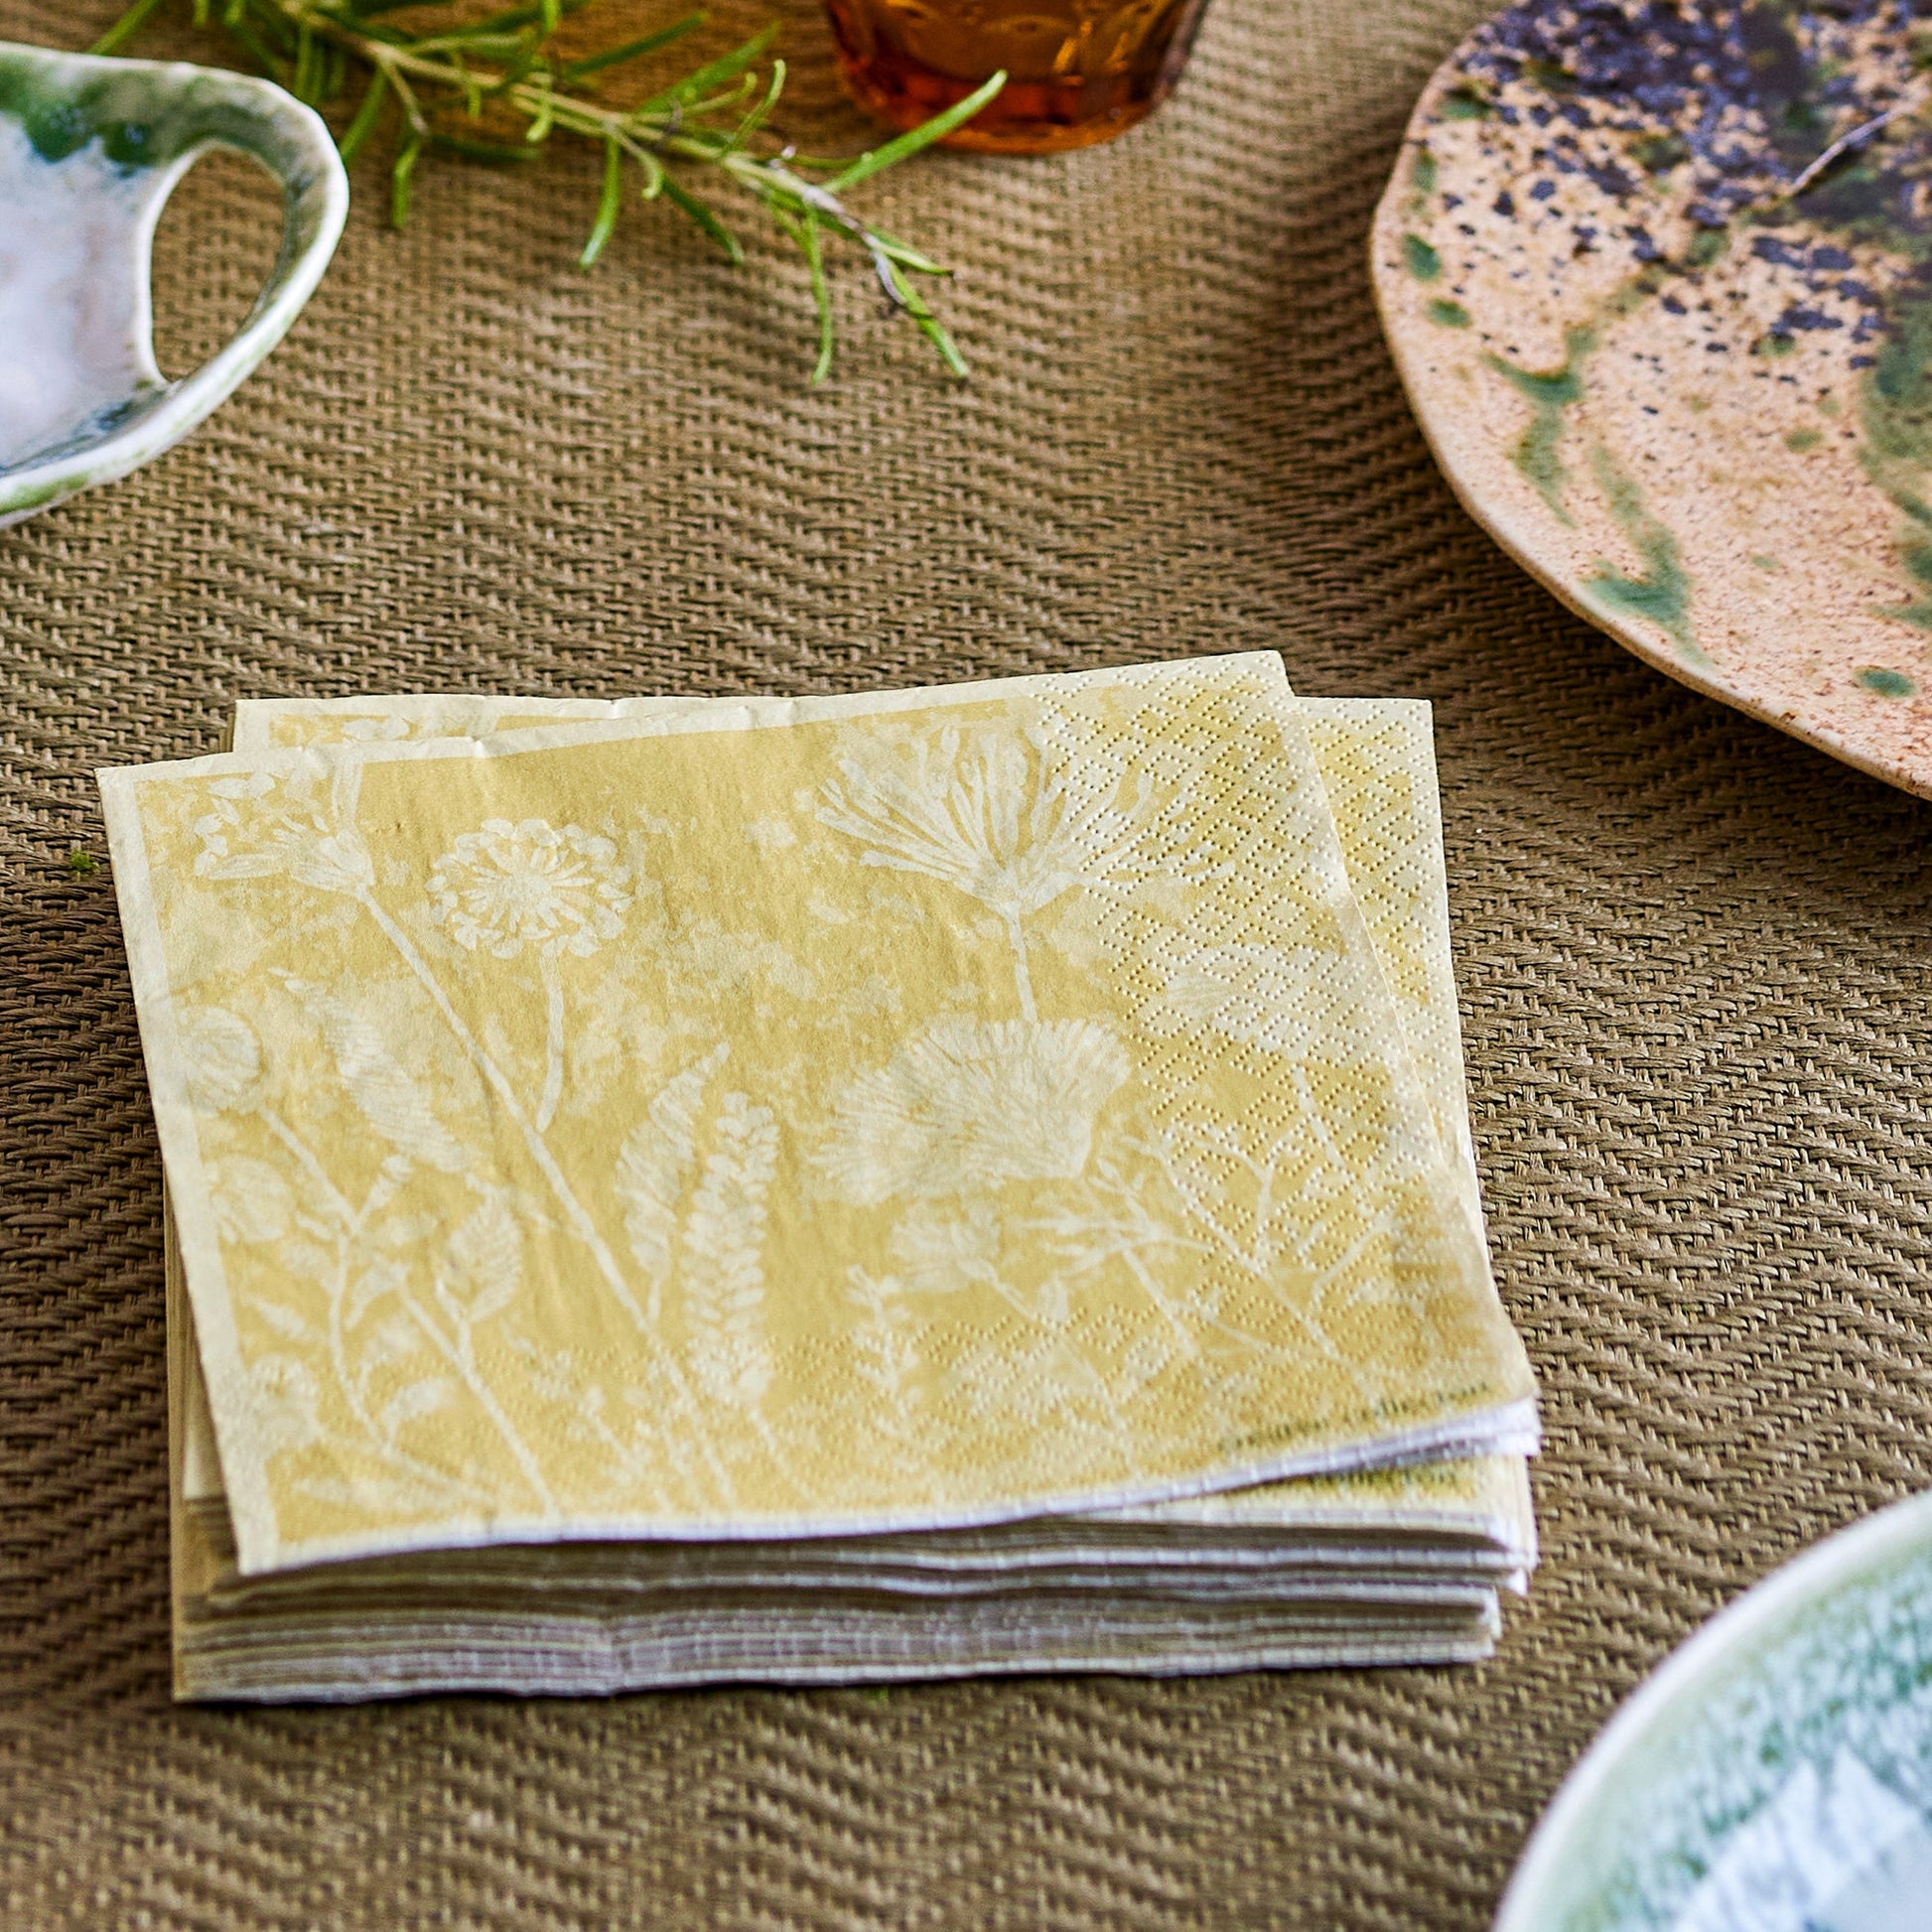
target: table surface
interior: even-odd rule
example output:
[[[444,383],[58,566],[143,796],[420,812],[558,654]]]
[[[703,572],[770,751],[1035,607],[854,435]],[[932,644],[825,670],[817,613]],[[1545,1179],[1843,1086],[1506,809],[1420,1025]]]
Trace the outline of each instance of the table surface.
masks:
[[[943,299],[977,373],[952,385],[848,277],[844,360],[814,394],[802,274],[772,249],[733,272],[658,210],[636,210],[594,276],[570,266],[595,198],[595,160],[560,156],[514,176],[431,163],[408,235],[383,232],[371,168],[333,275],[280,352],[192,442],[143,474],[0,536],[0,1479],[7,1602],[0,1651],[0,1922],[29,1927],[691,1925],[1481,1927],[1552,1789],[1625,1692],[1701,1619],[1808,1541],[1930,1481],[1925,807],[1672,685],[1560,609],[1466,520],[1428,459],[1375,330],[1362,243],[1414,93],[1477,11],[1462,0],[1217,0],[1180,94],[1151,125],[1107,149],[1039,162],[940,157],[868,186],[866,207],[966,271]],[[571,693],[843,689],[1277,646],[1302,690],[1435,701],[1474,1114],[1500,1286],[1539,1365],[1549,1446],[1535,1469],[1547,1560],[1486,1667],[1149,1682],[1038,1679],[865,1693],[727,1691],[578,1704],[449,1699],[342,1712],[178,1712],[168,1705],[160,1174],[109,876],[69,874],[69,851],[104,852],[91,766],[215,750],[237,695],[442,686]],[[165,226],[159,284],[177,361],[249,295],[269,217],[238,164],[207,164]],[[791,1],[797,123],[854,142],[816,18]],[[95,0],[0,0],[0,34],[81,46],[112,11]]]

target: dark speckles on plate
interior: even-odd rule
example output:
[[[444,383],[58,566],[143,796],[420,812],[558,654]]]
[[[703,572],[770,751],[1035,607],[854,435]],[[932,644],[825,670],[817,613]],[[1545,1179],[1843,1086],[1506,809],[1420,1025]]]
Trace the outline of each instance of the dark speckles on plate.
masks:
[[[1378,218],[1377,293],[1418,411],[1470,505],[1505,545],[1642,654],[1769,719],[1932,785],[1932,671],[1920,668],[1932,642],[1932,0],[1521,0],[1475,31],[1434,83],[1410,130],[1436,146],[1436,194],[1403,203],[1404,171]]]

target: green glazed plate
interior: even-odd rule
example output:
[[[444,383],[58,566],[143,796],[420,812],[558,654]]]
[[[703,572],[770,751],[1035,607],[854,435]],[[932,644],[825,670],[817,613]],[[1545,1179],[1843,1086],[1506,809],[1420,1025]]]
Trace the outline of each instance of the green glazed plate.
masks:
[[[90,485],[116,480],[171,447],[217,407],[279,342],[319,283],[342,231],[347,204],[347,182],[332,138],[315,113],[266,80],[186,66],[99,59],[0,43],[0,524],[16,521]],[[281,183],[286,207],[279,258],[246,324],[213,358],[182,382],[168,382],[155,362],[151,340],[149,250],[158,213],[186,168],[211,145],[233,148],[261,162]]]
[[[1477,29],[1425,89],[1373,227],[1374,285],[1391,348],[1425,432],[1463,502],[1502,545],[1570,605],[1665,672],[1909,790],[1932,796],[1932,29],[1906,0],[1846,0],[1805,8],[1783,0],[1528,0]]]
[[[1531,1842],[1502,1905],[1495,1932],[1921,1932],[1932,1923],[1932,1496],[1918,1496],[1821,1543],[1741,1597],[1677,1651],[1624,1705],[1558,1794]]]

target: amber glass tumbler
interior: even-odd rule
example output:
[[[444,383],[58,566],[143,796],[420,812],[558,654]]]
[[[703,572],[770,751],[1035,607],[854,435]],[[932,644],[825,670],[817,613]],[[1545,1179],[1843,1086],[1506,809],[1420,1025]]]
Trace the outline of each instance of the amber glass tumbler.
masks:
[[[993,152],[1047,153],[1108,140],[1147,116],[1171,91],[1187,58],[1206,0],[825,0],[847,82],[862,105],[892,124],[907,128],[950,106],[1002,69],[1010,76],[1001,95],[948,139],[947,145]]]

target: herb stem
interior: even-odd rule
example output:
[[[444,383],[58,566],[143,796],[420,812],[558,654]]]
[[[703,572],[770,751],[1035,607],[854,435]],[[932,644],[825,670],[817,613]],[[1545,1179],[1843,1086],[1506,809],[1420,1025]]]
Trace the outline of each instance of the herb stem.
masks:
[[[103,35],[90,51],[97,55],[112,55],[129,41],[168,0],[135,0],[135,4]]]
[[[649,57],[697,30],[705,16],[691,12],[650,33],[565,61],[549,45],[559,24],[597,0],[530,0],[480,19],[411,32],[381,17],[404,10],[401,0],[189,0],[196,25],[214,23],[258,67],[312,104],[323,105],[344,91],[351,62],[368,69],[369,78],[338,145],[348,160],[368,146],[393,94],[401,126],[389,167],[390,221],[399,228],[409,217],[417,163],[429,146],[496,164],[521,157],[559,132],[597,144],[605,157],[597,210],[580,262],[588,269],[604,254],[621,214],[624,172],[632,166],[642,175],[641,200],[668,200],[737,264],[746,253],[724,216],[690,184],[700,173],[755,201],[804,259],[819,330],[811,382],[822,382],[831,365],[834,324],[824,245],[827,234],[863,255],[895,312],[906,315],[956,375],[966,374],[959,350],[905,274],[940,278],[949,272],[921,253],[874,229],[845,206],[844,193],[939,141],[982,109],[1005,84],[1000,73],[944,113],[853,159],[803,159],[764,132],[786,81],[785,64],[776,59],[759,78],[777,30],[771,27],[632,105],[615,105],[580,90],[584,83]],[[452,130],[449,112],[481,122],[486,105],[523,121],[520,141],[508,142]],[[135,0],[93,51],[112,53],[126,44],[170,0]]]

